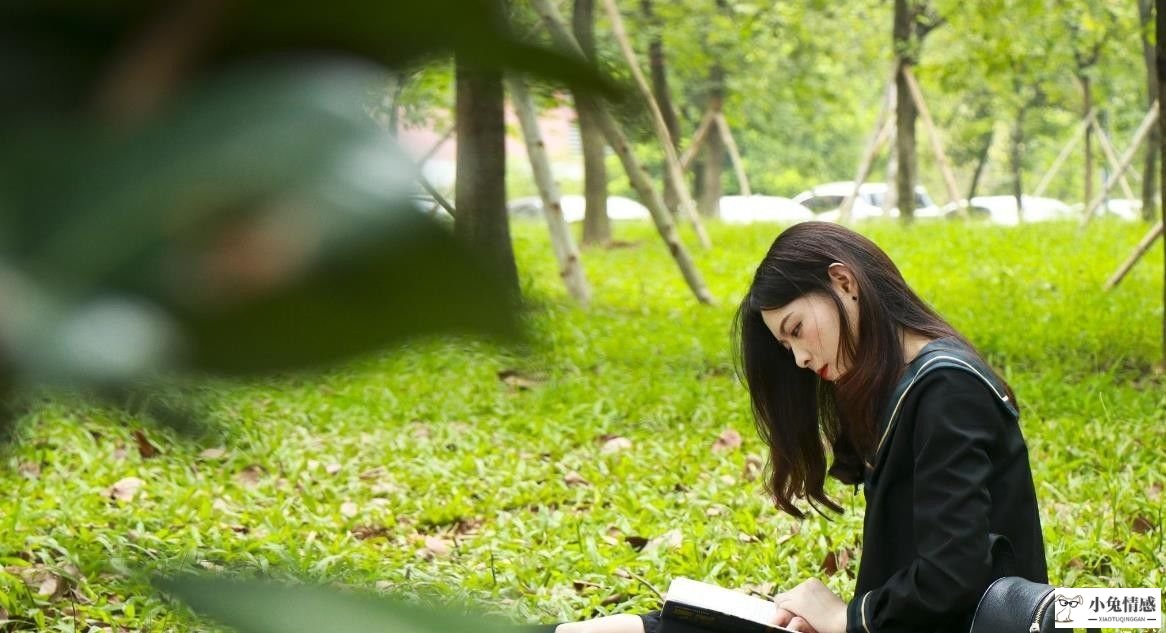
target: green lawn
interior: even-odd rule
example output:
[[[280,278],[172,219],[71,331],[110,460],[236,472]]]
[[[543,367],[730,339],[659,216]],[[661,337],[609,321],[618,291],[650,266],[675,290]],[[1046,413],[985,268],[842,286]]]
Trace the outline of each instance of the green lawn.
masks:
[[[849,599],[857,566],[863,500],[852,488],[833,487],[846,513],[797,521],[777,513],[764,497],[748,461],[763,450],[752,428],[746,394],[733,375],[728,339],[731,314],[776,228],[710,226],[715,250],[693,253],[720,305],[697,305],[650,226],[622,224],[615,229],[627,247],[583,253],[597,301],[588,312],[574,308],[560,285],[542,224],[516,225],[515,240],[535,341],[529,348],[504,349],[472,341],[422,342],[318,376],[200,387],[211,410],[209,431],[194,439],[59,397],[44,400],[20,428],[20,441],[5,452],[0,508],[0,605],[16,629],[185,631],[192,618],[149,593],[138,572],[211,567],[481,602],[518,620],[545,621],[651,609],[673,574],[770,592],[817,574]],[[1017,390],[1040,496],[1051,576],[1065,586],[1165,586],[1162,501],[1166,473],[1166,378],[1151,371],[1161,354],[1163,257],[1160,242],[1116,291],[1104,295],[1099,288],[1147,229],[1141,224],[1097,223],[1081,234],[1073,224],[1007,228],[953,225],[869,225],[862,228],[891,254],[911,284],[981,348]],[[131,500],[111,500],[111,486],[129,476],[142,480]],[[739,449],[713,451],[717,436],[733,428],[745,438]],[[140,429],[161,454],[145,459],[133,434]]]

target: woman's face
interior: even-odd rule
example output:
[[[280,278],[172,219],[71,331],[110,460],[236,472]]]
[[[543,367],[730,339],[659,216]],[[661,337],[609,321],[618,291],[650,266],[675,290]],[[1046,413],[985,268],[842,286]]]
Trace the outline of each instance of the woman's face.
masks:
[[[845,373],[848,367],[840,346],[840,319],[836,305],[832,298],[822,293],[812,293],[801,297],[782,307],[761,312],[763,320],[777,341],[790,350],[798,367],[817,373],[823,380],[835,381]],[[857,303],[849,294],[835,292],[846,310],[853,336],[857,336],[858,310]]]

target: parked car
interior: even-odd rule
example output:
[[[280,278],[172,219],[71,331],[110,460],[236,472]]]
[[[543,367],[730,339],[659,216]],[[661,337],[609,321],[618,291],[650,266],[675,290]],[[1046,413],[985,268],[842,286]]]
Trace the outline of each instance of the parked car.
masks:
[[[650,219],[651,215],[647,207],[636,201],[622,196],[608,196],[606,208],[608,217],[613,220],[629,220]],[[541,219],[543,215],[543,209],[541,197],[536,196],[513,199],[507,205],[511,217],[526,219]],[[579,222],[583,220],[585,212],[585,197],[580,195],[569,194],[561,196],[560,203],[565,219],[569,222]]]
[[[748,224],[757,222],[792,223],[815,219],[814,211],[788,198],[775,196],[761,195],[744,196],[740,195],[721,196],[719,203],[719,216],[722,221],[733,224]]]
[[[843,200],[854,191],[854,181],[844,181],[822,184],[796,195],[792,200],[809,208],[822,220],[837,221]],[[886,183],[871,182],[860,185],[851,212],[851,219],[860,220],[876,217],[898,217],[899,211],[897,207],[891,208],[885,215],[882,208],[889,188]],[[922,186],[916,186],[914,218],[940,218],[945,216],[944,212],[936,205]]]
[[[974,218],[983,218],[995,224],[1006,226],[1014,226],[1020,223],[1020,215],[1017,211],[1016,198],[1011,195],[998,195],[996,196],[977,196],[968,201],[960,201],[961,204],[967,204],[970,215]],[[1067,203],[1051,198],[1022,195],[1022,199],[1024,222],[1041,222],[1072,219],[1078,216]]]
[[[1138,199],[1109,199],[1102,204],[1096,211],[1098,216],[1107,215],[1111,215],[1124,220],[1133,221],[1137,221],[1141,219],[1142,207],[1142,201]]]

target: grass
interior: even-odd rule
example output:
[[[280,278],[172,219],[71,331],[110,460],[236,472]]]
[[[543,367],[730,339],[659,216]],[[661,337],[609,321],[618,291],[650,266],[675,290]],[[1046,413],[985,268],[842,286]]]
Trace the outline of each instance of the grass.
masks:
[[[768,592],[818,575],[848,600],[856,572],[864,500],[850,488],[832,488],[846,513],[797,521],[776,512],[750,476],[749,457],[761,454],[743,389],[733,375],[727,334],[732,311],[776,228],[710,226],[716,249],[693,253],[720,305],[696,305],[650,226],[623,223],[615,230],[631,247],[584,252],[597,302],[588,312],[573,307],[559,284],[543,226],[515,225],[515,246],[531,311],[534,344],[509,350],[471,341],[424,341],[318,375],[200,386],[211,428],[195,439],[60,396],[40,401],[5,454],[0,509],[0,604],[12,629],[169,631],[195,627],[192,617],[149,593],[140,571],[226,568],[240,573],[302,578],[486,604],[520,621],[550,621],[652,609],[671,576],[681,575]],[[1140,225],[1097,223],[1086,234],[1067,224],[1005,228],[953,225],[869,225],[862,229],[886,248],[912,285],[981,348],[1017,390],[1039,493],[1051,576],[1066,586],[1162,587],[1166,564],[1162,495],[1166,480],[1166,380],[1151,367],[1161,359],[1163,249],[1156,247],[1115,292],[1102,294],[1099,287],[1146,230]],[[110,500],[110,487],[129,476],[143,481],[133,500]],[[741,448],[717,453],[712,443],[729,428],[745,437]],[[162,453],[144,458],[134,430]]]

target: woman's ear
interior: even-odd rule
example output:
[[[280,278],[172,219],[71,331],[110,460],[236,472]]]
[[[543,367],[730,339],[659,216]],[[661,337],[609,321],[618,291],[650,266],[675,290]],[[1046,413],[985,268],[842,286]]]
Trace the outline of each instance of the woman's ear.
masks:
[[[851,270],[845,264],[838,262],[834,262],[828,268],[828,273],[833,287],[841,296],[857,299],[858,291],[856,280]]]

